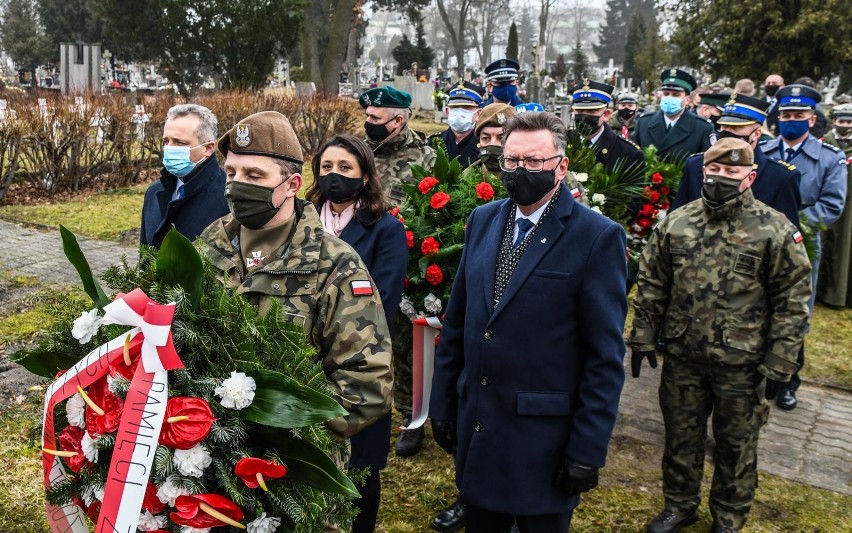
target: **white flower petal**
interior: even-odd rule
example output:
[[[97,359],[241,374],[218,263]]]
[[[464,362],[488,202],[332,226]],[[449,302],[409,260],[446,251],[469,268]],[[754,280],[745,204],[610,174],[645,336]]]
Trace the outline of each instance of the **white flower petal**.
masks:
[[[68,399],[66,403],[66,411],[69,424],[79,428],[85,428],[85,410],[86,404],[82,397],[79,393],[76,393]]]
[[[179,471],[184,475],[194,477],[201,477],[205,468],[209,466],[212,462],[212,458],[204,446],[199,444],[188,450],[176,450],[173,458],[173,462]]]
[[[101,319],[98,315],[97,309],[93,309],[88,312],[84,312],[74,321],[72,329],[72,336],[82,344],[87,344],[97,332],[101,324]]]
[[[169,479],[158,488],[156,495],[161,502],[173,506],[175,505],[175,501],[178,496],[189,494],[189,491],[177,485]]]
[[[276,517],[267,517],[265,512],[255,520],[247,524],[246,523],[248,533],[273,533],[281,524],[281,519]]]
[[[214,393],[221,398],[221,404],[225,407],[239,410],[248,407],[252,402],[255,395],[256,383],[254,379],[241,372],[232,371],[230,377],[224,380],[220,387],[215,388]]]
[[[98,449],[95,440],[91,436],[88,431],[85,431],[81,441],[81,448],[86,459],[92,463],[96,463],[98,459]]]

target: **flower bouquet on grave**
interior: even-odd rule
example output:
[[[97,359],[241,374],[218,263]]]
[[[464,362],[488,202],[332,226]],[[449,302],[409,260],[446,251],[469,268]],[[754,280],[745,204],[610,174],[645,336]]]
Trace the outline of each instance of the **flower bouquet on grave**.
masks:
[[[110,299],[95,278],[72,233],[61,227],[66,255],[81,275],[83,286],[97,307],[89,311],[72,302],[52,309],[56,321],[37,347],[14,354],[13,359],[32,372],[53,379],[46,389],[41,451],[49,522],[53,531],[88,532],[87,516],[99,532],[142,531],[181,533],[246,530],[251,533],[321,532],[325,524],[349,524],[354,514],[351,499],[358,494],[352,481],[330,459],[344,446],[327,431],[322,423],[346,414],[330,393],[325,376],[301,329],[290,324],[276,303],[264,317],[244,299],[227,291],[217,277],[216,269],[202,258],[190,242],[173,229],[158,250],[142,249],[139,267],[126,262],[108,269],[103,280],[117,294]]]

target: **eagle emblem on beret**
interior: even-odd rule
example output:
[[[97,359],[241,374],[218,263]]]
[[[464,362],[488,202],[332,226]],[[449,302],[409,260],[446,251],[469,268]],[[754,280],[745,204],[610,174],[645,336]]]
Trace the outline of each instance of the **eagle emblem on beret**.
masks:
[[[365,106],[369,106],[371,103],[370,97],[366,93],[361,96],[361,100]]]
[[[731,151],[730,155],[730,159],[732,162],[736,162],[740,159],[740,155],[739,150],[735,150],[737,149]]]
[[[238,146],[243,148],[248,146],[251,142],[250,131],[250,124],[238,124],[236,127],[236,133],[234,142]]]
[[[505,123],[506,119],[505,114],[501,112],[496,114],[497,123],[501,125]]]

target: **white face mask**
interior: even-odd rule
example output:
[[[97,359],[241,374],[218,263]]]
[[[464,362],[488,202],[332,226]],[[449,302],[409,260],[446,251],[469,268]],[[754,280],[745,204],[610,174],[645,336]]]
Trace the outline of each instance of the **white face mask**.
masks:
[[[474,126],[473,119],[474,111],[461,108],[450,108],[448,115],[448,124],[453,131],[460,133],[464,133],[470,131]]]

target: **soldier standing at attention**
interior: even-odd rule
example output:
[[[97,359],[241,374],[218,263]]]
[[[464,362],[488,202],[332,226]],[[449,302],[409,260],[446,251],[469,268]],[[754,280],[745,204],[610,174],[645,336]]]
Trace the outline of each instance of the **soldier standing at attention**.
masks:
[[[691,154],[706,151],[715,141],[715,131],[711,122],[686,111],[686,105],[690,98],[690,93],[696,89],[697,82],[689,73],[678,69],[666,69],[661,75],[662,84],[661,91],[660,112],[642,114],[637,121],[631,140],[643,149],[652,145],[656,147],[658,158],[671,162],[682,162]]]
[[[616,100],[616,111],[610,119],[609,123],[613,130],[625,139],[629,139],[635,128],[635,119],[637,115],[638,105],[638,96],[634,93],[625,91],[619,94]]]
[[[408,163],[415,163],[430,169],[435,163],[435,153],[426,140],[426,136],[409,128],[411,96],[406,92],[388,86],[371,89],[362,94],[358,101],[366,114],[365,130],[367,143],[373,152],[376,160],[376,166],[385,191],[392,206],[398,205],[407,197],[401,183],[416,183]]]
[[[714,533],[737,533],[744,526],[757,487],[757,447],[759,432],[770,411],[763,398],[772,399],[782,383],[788,381],[797,367],[795,358],[807,328],[809,315],[807,303],[811,292],[810,265],[800,232],[783,215],[755,200],[750,187],[755,179],[752,147],[740,139],[724,138],[704,153],[704,183],[702,197],[671,213],[657,225],[642,253],[634,307],[635,317],[630,337],[632,376],[638,377],[644,357],[656,368],[655,348],[660,337],[665,341],[665,358],[659,392],[665,427],[663,470],[664,510],[648,525],[648,533],[673,533],[696,522],[704,463],[706,422],[711,413],[716,446],[710,502]]]
[[[807,85],[793,84],[785,86],[777,92],[779,115],[778,129],[780,137],[758,144],[768,158],[783,160],[794,165],[801,173],[800,189],[804,218],[800,221],[812,229],[816,242],[818,254],[821,253],[821,238],[819,229],[822,225],[829,227],[839,219],[844,209],[847,190],[847,163],[844,154],[836,147],[822,142],[808,131],[816,122],[816,107],[821,98],[820,93]],[[786,388],[778,396],[776,402],[779,407],[786,410],[793,410],[797,404],[796,392],[801,382],[797,371]],[[812,283],[815,290],[808,305],[812,311],[815,299],[820,260],[819,254],[813,263]],[[804,365],[804,347],[802,347],[798,359],[799,369]]]
[[[344,417],[328,421],[327,427],[340,438],[349,438],[381,418],[390,408],[393,381],[390,338],[380,295],[362,260],[349,245],[326,232],[314,205],[295,197],[302,184],[302,150],[288,119],[278,112],[266,111],[249,116],[238,123],[218,141],[218,150],[224,155],[227,178],[225,193],[231,213],[211,224],[201,235],[208,258],[221,272],[225,285],[266,313],[275,299],[282,304],[282,317],[303,327],[309,341],[315,349],[335,398],[349,413]]]

